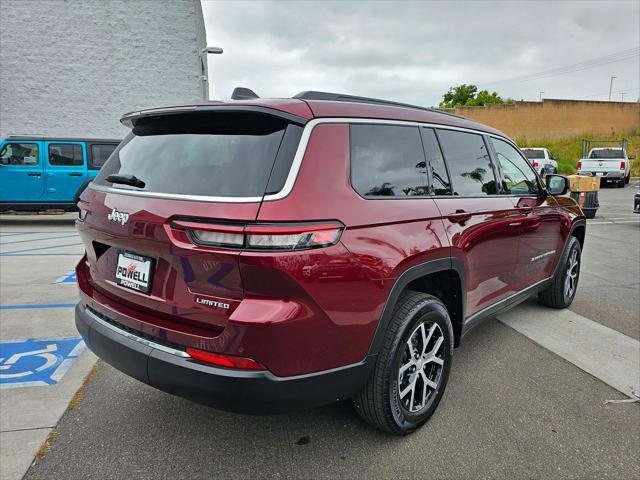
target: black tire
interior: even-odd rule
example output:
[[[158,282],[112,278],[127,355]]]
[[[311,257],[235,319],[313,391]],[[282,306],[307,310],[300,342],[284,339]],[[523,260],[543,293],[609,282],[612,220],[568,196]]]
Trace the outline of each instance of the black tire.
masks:
[[[558,173],[557,168],[554,168],[553,173],[553,174],[557,174]]]
[[[630,182],[630,176],[631,178],[630,172],[625,178],[624,184],[629,184]]]
[[[626,183],[624,177],[617,182],[617,187],[620,188],[624,188]]]
[[[400,295],[389,324],[372,375],[354,399],[354,406],[361,418],[374,427],[383,431],[397,435],[406,435],[423,425],[434,412],[444,393],[450,370],[453,351],[453,330],[449,314],[445,306],[438,298],[422,293],[407,290]],[[413,393],[418,392],[421,401],[418,405],[413,395],[405,405],[408,394],[400,395],[413,385]],[[416,352],[419,348],[424,354],[409,353],[408,340],[416,338]],[[424,360],[437,357],[441,364]],[[425,345],[423,331],[429,338]],[[427,350],[433,354],[427,356]],[[405,371],[400,370],[404,365]],[[432,328],[432,334],[428,335]]]
[[[561,309],[566,308],[571,305],[576,293],[578,284],[580,271],[581,249],[580,243],[576,237],[570,236],[562,256],[551,284],[544,290],[538,293],[539,300],[542,304],[549,307]],[[567,279],[570,263],[575,258],[577,264],[571,268],[572,273],[575,274],[571,291],[568,290]],[[576,257],[573,256],[576,251]]]

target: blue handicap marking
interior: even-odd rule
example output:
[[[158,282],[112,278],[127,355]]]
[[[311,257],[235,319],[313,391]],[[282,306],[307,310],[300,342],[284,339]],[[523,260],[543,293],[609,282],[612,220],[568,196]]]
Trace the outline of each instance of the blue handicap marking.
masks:
[[[54,284],[73,283],[77,283],[76,274],[75,270],[73,270],[59,277],[51,283]]]
[[[85,350],[85,342],[79,337],[67,338],[28,339],[27,340],[0,342],[0,389],[11,388],[50,385],[56,384],[63,376],[77,358]]]

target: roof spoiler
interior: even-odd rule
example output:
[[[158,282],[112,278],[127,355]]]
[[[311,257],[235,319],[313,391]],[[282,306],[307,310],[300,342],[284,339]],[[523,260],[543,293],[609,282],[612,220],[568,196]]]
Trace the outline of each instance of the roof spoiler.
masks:
[[[250,89],[243,87],[236,87],[233,91],[231,97],[232,100],[250,100],[260,98],[257,94]]]

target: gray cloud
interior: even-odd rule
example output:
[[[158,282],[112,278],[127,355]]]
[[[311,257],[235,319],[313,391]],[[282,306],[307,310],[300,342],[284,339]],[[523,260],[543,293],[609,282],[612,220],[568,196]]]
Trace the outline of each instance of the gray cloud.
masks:
[[[516,2],[302,2],[228,2],[203,0],[203,4],[209,44],[224,47],[225,54],[209,57],[212,98],[227,98],[235,86],[248,86],[262,96],[287,97],[304,90],[323,90],[386,98],[425,105],[437,105],[448,86],[473,82],[483,89],[483,84],[557,68],[640,46],[640,1],[577,2]],[[504,97],[537,100],[541,90],[546,98],[568,98],[585,97],[596,100],[607,100],[610,74],[616,76],[614,91],[626,90],[625,101],[640,97],[640,63],[637,57],[561,76],[526,82],[486,85]]]

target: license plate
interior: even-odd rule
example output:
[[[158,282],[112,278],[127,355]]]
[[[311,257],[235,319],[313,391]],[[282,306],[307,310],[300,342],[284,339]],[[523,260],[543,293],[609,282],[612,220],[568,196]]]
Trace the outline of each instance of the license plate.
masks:
[[[151,286],[151,279],[153,268],[154,259],[127,252],[121,251],[118,256],[115,278],[117,284],[143,293],[149,293]]]
[[[596,172],[596,176],[603,176],[604,174],[604,172]]]

